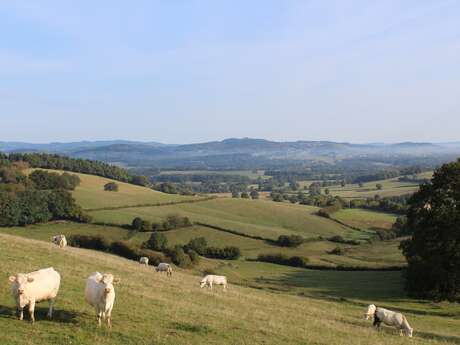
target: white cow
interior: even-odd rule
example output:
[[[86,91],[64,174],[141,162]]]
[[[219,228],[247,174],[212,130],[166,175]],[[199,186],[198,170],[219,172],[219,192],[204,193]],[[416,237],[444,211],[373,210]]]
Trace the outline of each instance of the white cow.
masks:
[[[225,276],[213,275],[206,275],[200,282],[200,287],[203,288],[204,286],[208,286],[211,290],[213,285],[213,284],[218,285],[223,285],[224,292],[227,288],[227,279]]]
[[[9,277],[9,281],[12,282],[11,292],[16,302],[19,320],[23,320],[23,310],[26,305],[29,305],[29,312],[31,321],[35,322],[34,312],[36,303],[47,300],[49,303],[48,317],[52,319],[53,306],[60,287],[60,274],[51,267],[25,274],[21,273]]]
[[[364,317],[367,320],[374,315],[374,321],[373,325],[379,329],[382,322],[387,325],[395,327],[400,330],[400,334],[402,337],[403,333],[411,338],[413,333],[413,328],[411,328],[406,318],[403,314],[396,312],[384,308],[376,307],[373,303],[367,307]]]
[[[147,257],[140,257],[139,262],[141,264],[148,266],[149,262],[149,258]]]
[[[107,319],[107,323],[108,327],[111,327],[111,314],[115,299],[115,290],[113,284],[117,284],[120,280],[115,278],[112,274],[103,274],[96,272],[87,277],[85,292],[85,299],[89,304],[95,308],[98,326],[101,327],[101,318]]]
[[[157,267],[156,268],[156,272],[166,272],[167,276],[172,276],[172,268],[170,264],[168,263],[159,263]]]
[[[67,246],[67,241],[65,235],[61,234],[60,235],[56,235],[52,237],[52,242],[57,245],[61,248],[63,248]]]

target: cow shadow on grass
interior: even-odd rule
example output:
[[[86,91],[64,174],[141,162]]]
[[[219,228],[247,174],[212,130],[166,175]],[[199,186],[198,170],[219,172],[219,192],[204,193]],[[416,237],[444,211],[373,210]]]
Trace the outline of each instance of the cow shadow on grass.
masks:
[[[39,321],[45,320],[53,322],[64,323],[69,323],[74,324],[78,323],[78,319],[79,313],[72,311],[58,309],[54,309],[53,316],[51,320],[47,317],[48,307],[42,306],[37,306],[34,313],[36,322],[41,322]],[[13,319],[17,319],[17,311],[15,307],[0,305],[0,318]],[[30,320],[29,313],[27,307],[24,310],[24,320]]]

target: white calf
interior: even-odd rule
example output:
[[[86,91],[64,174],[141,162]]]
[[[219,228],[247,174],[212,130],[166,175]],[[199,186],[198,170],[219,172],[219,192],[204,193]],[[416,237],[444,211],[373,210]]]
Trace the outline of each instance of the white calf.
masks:
[[[140,257],[139,262],[141,264],[148,266],[149,262],[149,258],[147,257]]]
[[[35,322],[34,314],[35,304],[41,301],[48,300],[49,302],[48,318],[52,318],[53,307],[55,299],[58,293],[60,285],[60,274],[51,267],[25,274],[23,273],[19,273],[14,276],[10,276],[9,280],[12,284],[11,290],[17,306],[19,320],[23,320],[23,310],[26,305],[29,305],[29,312],[31,321]]]
[[[63,248],[67,246],[67,241],[65,235],[61,234],[62,235],[56,235],[52,237],[52,242],[57,245],[61,248]]]
[[[413,328],[411,328],[406,318],[403,314],[386,309],[378,307],[372,304],[367,307],[364,317],[367,321],[372,316],[374,317],[374,321],[373,325],[379,329],[382,322],[387,325],[395,327],[400,330],[400,334],[402,337],[403,333],[411,338],[413,333]]]
[[[172,276],[172,268],[170,264],[166,263],[159,263],[157,267],[156,266],[156,271],[159,272],[166,272],[167,276]]]
[[[89,304],[95,308],[98,326],[101,327],[101,318],[107,319],[108,327],[111,327],[111,314],[115,299],[115,291],[113,284],[119,283],[119,279],[114,279],[113,274],[103,274],[96,272],[87,278],[85,292],[85,299]]]
[[[226,290],[227,286],[227,279],[225,276],[213,275],[206,275],[200,282],[200,287],[203,288],[204,286],[208,286],[211,290],[214,283],[214,285],[223,285],[224,292]]]

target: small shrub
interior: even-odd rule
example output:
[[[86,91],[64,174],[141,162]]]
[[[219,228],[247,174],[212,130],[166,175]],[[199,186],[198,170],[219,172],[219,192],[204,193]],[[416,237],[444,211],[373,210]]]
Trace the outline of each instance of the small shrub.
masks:
[[[117,183],[113,182],[110,182],[104,185],[104,190],[107,191],[118,192],[119,187]]]
[[[110,247],[109,243],[104,237],[99,235],[95,236],[83,235],[76,234],[70,236],[68,240],[69,245],[75,247],[90,249],[102,251],[108,251]]]
[[[143,248],[150,249],[158,251],[164,251],[167,247],[168,243],[167,239],[165,235],[159,232],[153,232],[148,241],[144,242],[143,247]]]
[[[116,241],[112,243],[110,247],[110,251],[115,254],[133,260],[138,260],[139,256],[139,249],[130,243],[126,241]]]
[[[196,251],[192,250],[190,250],[189,249],[188,254],[193,264],[198,264],[200,260],[200,256],[199,255]]]
[[[280,235],[276,241],[275,243],[280,246],[285,247],[297,247],[302,244],[304,240],[303,237],[296,235]]]
[[[336,247],[327,253],[333,255],[337,255],[341,256],[345,254],[345,250],[343,248],[336,246],[338,247]]]
[[[132,222],[132,226],[131,226],[133,230],[137,231],[141,231],[143,223],[143,222],[142,218],[138,217],[135,217]]]
[[[189,255],[186,254],[181,246],[177,246],[170,250],[169,251],[169,256],[170,256],[173,263],[178,266],[182,268],[187,268],[191,266],[192,265],[192,261]]]
[[[205,255],[207,247],[207,243],[206,238],[202,237],[198,237],[190,240],[188,244],[185,246],[187,251],[193,250],[194,251],[200,255]]]

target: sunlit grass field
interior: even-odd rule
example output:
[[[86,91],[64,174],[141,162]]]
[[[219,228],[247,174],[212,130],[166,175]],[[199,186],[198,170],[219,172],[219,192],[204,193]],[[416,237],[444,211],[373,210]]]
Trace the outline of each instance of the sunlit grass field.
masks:
[[[386,344],[454,344],[460,342],[458,333],[460,309],[458,305],[426,303],[404,298],[399,272],[328,272],[304,270],[261,263],[245,262],[218,264],[214,269],[229,276],[229,292],[202,290],[198,287],[199,276],[177,269],[171,278],[155,273],[153,269],[142,267],[138,263],[107,254],[74,248],[60,249],[48,243],[0,234],[0,268],[4,278],[0,286],[0,343],[5,345],[128,344],[138,345],[167,344]],[[9,291],[8,275],[20,272],[27,272],[51,265],[61,273],[62,281],[53,321],[45,320],[46,304],[39,304],[36,310],[36,324],[32,325],[26,321],[19,321],[14,317],[15,307]],[[84,279],[95,270],[103,272],[111,272],[122,280],[116,288],[116,299],[113,314],[113,329],[97,328],[93,309],[84,302]],[[364,306],[371,301],[404,312],[415,331],[413,339],[399,337],[398,332],[386,326],[380,333],[373,330],[370,321],[364,321],[362,317]],[[240,284],[252,285],[258,289],[241,286]]]
[[[397,216],[392,214],[361,209],[343,209],[339,211],[332,214],[332,218],[340,221],[348,225],[362,229],[370,229],[370,230],[378,228],[383,229],[390,229],[396,220]]]

